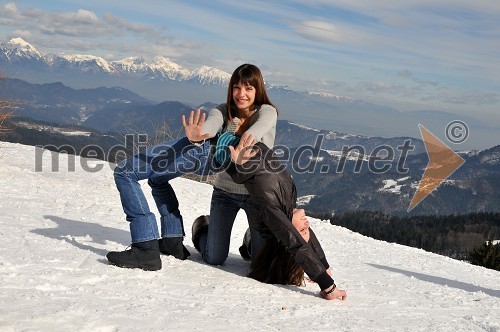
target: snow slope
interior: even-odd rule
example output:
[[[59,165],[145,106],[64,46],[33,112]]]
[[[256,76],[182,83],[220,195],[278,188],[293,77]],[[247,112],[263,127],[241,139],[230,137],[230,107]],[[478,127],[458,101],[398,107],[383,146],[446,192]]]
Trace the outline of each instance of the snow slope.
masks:
[[[0,331],[142,331],[183,330],[252,331],[257,330],[362,331],[500,331],[500,273],[413,248],[374,240],[319,220],[311,221],[330,261],[337,284],[348,291],[347,301],[327,301],[320,298],[316,284],[308,284],[304,287],[266,285],[245,277],[248,264],[239,257],[237,250],[246,228],[246,217],[240,213],[234,226],[230,257],[223,266],[210,266],[203,263],[190,240],[190,227],[195,217],[209,212],[211,186],[183,179],[176,179],[172,183],[178,195],[186,227],[186,244],[193,255],[185,262],[168,257],[162,257],[163,269],[157,272],[123,269],[108,265],[105,255],[109,250],[123,250],[131,241],[112,176],[112,167],[101,161],[76,159],[76,172],[67,171],[68,155],[58,155],[61,171],[52,173],[50,152],[43,153],[43,172],[35,172],[36,155],[34,147],[0,142],[0,233]],[[98,172],[83,171],[82,166],[103,168]]]

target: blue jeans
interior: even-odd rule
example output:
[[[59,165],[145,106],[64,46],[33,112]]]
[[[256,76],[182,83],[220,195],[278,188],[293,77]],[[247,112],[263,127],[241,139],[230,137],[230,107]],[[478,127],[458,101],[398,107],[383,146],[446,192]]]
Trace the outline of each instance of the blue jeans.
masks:
[[[191,145],[187,137],[178,139],[162,143],[147,149],[120,163],[114,170],[114,177],[126,218],[130,223],[130,230],[133,243],[149,241],[159,238],[158,228],[155,216],[150,210],[145,196],[138,181],[147,179],[152,190],[152,194],[161,217],[161,237],[180,237],[185,236],[182,217],[178,208],[179,204],[175,193],[168,181],[186,173],[191,173],[203,175],[208,174],[212,171],[211,166],[210,141],[206,141],[202,146]]]
[[[248,218],[252,218],[252,204],[249,195],[233,194],[214,187],[211,203],[208,232],[200,236],[199,242],[202,253],[202,258],[206,263],[214,265],[220,265],[224,263],[228,256],[232,228],[237,214],[240,209],[244,210]],[[257,252],[265,243],[259,232],[251,228],[251,240],[252,252]]]

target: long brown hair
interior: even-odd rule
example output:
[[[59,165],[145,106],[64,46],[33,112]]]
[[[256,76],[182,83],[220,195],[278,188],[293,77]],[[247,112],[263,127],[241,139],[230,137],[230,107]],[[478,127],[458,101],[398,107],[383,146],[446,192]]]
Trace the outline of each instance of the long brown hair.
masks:
[[[247,275],[250,277],[261,282],[273,284],[294,285],[299,286],[303,284],[304,278],[304,270],[296,263],[294,258],[277,239],[270,239],[266,241],[265,246],[260,250],[255,259],[252,259],[251,268],[251,272]]]
[[[271,101],[267,94],[265,87],[264,80],[262,74],[260,70],[257,66],[250,64],[244,64],[236,68],[232,75],[228,85],[227,96],[227,103],[226,103],[228,115],[230,122],[236,114],[236,106],[233,101],[232,92],[233,86],[240,82],[246,85],[247,84],[253,86],[256,90],[255,100],[254,103],[256,106],[260,106],[264,104],[268,104],[276,108]]]

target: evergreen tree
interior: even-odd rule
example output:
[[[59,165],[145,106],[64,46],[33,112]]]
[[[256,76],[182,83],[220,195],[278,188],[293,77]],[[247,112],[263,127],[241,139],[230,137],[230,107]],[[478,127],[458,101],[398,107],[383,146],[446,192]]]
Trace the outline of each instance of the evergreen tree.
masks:
[[[474,248],[470,253],[470,262],[475,265],[483,266],[487,268],[494,269],[500,271],[500,243],[494,245],[492,241],[487,241],[482,244],[474,247]]]

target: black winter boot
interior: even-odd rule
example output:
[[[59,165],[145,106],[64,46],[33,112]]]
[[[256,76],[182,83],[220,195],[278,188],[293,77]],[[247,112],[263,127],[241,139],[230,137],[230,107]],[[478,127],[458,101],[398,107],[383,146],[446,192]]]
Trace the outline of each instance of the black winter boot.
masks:
[[[209,217],[208,215],[203,215],[205,216],[200,216],[194,220],[192,227],[192,241],[195,247],[198,252],[201,252],[199,241],[201,235],[205,233],[208,233]]]
[[[159,240],[159,249],[161,254],[167,255],[171,255],[180,260],[185,260],[190,256],[190,252],[187,249],[183,244],[183,237],[174,237],[170,238],[163,238]]]
[[[239,251],[242,258],[246,261],[250,261],[251,259],[251,236],[250,229],[248,228],[245,233],[242,245],[239,247]]]
[[[139,268],[145,270],[152,271],[161,270],[161,261],[159,253],[159,247],[158,240],[145,241],[147,242],[132,243],[131,248],[127,250],[119,252],[109,252],[106,256],[109,262],[114,265],[125,268]]]

